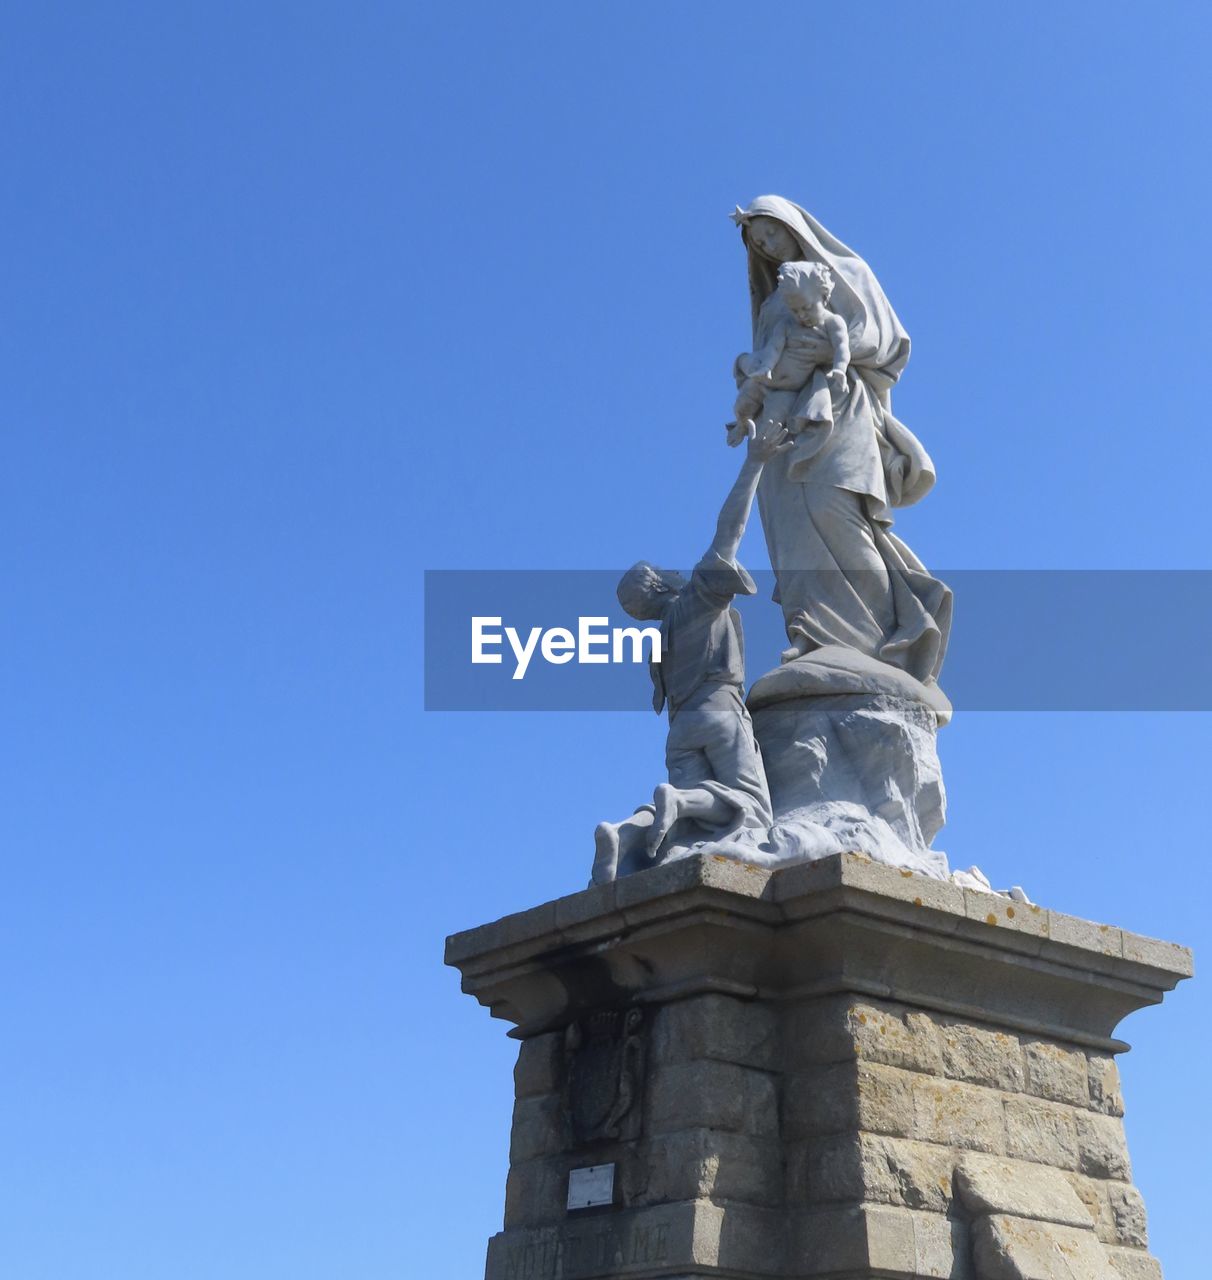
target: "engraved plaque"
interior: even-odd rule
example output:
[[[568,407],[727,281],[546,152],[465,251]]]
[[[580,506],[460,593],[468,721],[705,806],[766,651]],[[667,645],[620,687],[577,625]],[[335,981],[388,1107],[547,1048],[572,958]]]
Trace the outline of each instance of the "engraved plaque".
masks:
[[[613,1204],[615,1163],[572,1169],[569,1174],[567,1209],[572,1210]]]

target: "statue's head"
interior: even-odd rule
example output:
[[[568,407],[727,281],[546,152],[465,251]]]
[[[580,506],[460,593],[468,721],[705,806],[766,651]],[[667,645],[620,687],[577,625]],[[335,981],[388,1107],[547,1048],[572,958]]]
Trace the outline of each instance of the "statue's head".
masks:
[[[834,285],[832,273],[824,263],[797,261],[783,263],[779,268],[777,276],[777,290],[796,319],[806,320],[829,301]]]
[[[622,576],[617,587],[617,596],[622,607],[630,616],[638,620],[653,620],[661,617],[665,609],[685,586],[685,579],[677,572],[660,569],[646,561],[639,561]]]
[[[791,231],[784,223],[773,217],[758,214],[743,217],[741,222],[747,244],[758,253],[774,262],[784,263],[799,258],[803,251]]]

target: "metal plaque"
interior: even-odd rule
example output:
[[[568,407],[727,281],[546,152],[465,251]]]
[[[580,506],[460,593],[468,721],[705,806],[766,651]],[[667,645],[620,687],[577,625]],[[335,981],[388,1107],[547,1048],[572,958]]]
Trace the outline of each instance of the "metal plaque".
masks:
[[[568,1211],[613,1204],[615,1163],[572,1169],[569,1174],[567,1205]]]

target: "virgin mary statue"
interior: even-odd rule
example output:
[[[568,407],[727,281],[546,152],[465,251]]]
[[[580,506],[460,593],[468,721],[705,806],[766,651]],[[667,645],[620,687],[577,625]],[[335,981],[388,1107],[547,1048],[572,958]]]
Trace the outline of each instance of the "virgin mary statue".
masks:
[[[935,685],[946,648],[952,609],[951,593],[891,531],[892,508],[917,503],[934,485],[934,468],[923,446],[892,413],[890,392],[908,361],[911,342],[867,263],[794,203],[777,196],[763,196],[733,215],[747,249],[755,351],[762,349],[788,309],[776,287],[779,265],[791,261],[824,263],[835,282],[829,305],[847,324],[850,352],[847,390],[833,394],[832,421],[811,425],[807,441],[767,462],[758,491],[761,519],[791,645],[783,660],[809,662],[839,655],[839,649],[897,669],[928,688]],[[766,430],[788,412],[793,396],[773,391],[767,395],[758,430]],[[821,334],[820,362],[827,367],[831,358],[829,340]]]

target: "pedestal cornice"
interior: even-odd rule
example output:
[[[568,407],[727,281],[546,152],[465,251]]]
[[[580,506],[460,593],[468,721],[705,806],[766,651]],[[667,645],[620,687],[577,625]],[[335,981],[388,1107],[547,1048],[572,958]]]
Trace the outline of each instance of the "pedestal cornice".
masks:
[[[463,989],[515,1027],[510,1034],[522,1038],[559,1027],[587,1008],[626,1003],[656,1003],[710,992],[777,1000],[844,991],[882,998],[1116,1052],[1127,1047],[1112,1037],[1120,1020],[1135,1009],[1156,1003],[1194,968],[1187,948],[871,862],[860,855],[845,854],[775,871],[716,857],[689,858],[554,901],[448,938],[445,961],[461,970]]]

